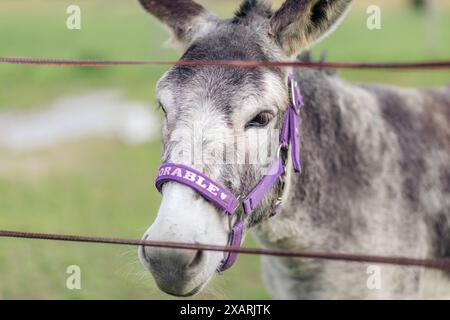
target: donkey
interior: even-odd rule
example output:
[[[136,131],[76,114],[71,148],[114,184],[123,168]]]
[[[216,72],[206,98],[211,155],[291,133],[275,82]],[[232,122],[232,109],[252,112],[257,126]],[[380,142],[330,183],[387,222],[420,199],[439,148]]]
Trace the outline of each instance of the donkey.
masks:
[[[245,218],[245,226],[265,248],[301,248],[310,250],[361,254],[450,258],[450,88],[424,89],[402,89],[379,85],[356,85],[347,83],[328,70],[295,70],[306,104],[299,115],[303,172],[299,175],[293,174],[292,161],[288,160],[285,186],[276,184],[253,213]],[[162,162],[185,163],[224,185],[236,195],[248,194],[266,172],[260,165],[223,163],[219,144],[233,149],[236,135],[250,137],[254,132],[267,133],[268,138],[246,145],[245,152],[249,156],[267,148],[275,159],[278,138],[269,133],[280,127],[289,100],[288,77],[293,70],[286,68],[239,68],[218,66],[208,67],[175,65],[163,76],[158,85],[158,98],[164,114]],[[263,0],[245,0],[232,19],[222,20],[191,0],[139,0],[143,7],[169,27],[184,60],[233,60],[290,61],[332,32],[350,9],[351,0],[286,0],[277,11]],[[450,298],[450,277],[444,272],[423,269],[292,258],[262,257],[263,279],[270,294],[277,299],[351,299]],[[179,183],[166,183],[162,189],[163,198],[156,219],[143,238],[149,240],[227,245],[230,231],[230,219],[193,190]],[[190,296],[200,292],[215,274],[223,258],[223,253],[140,247],[139,254],[141,261],[151,272],[161,290],[174,296]],[[208,156],[208,162],[186,160],[192,149],[200,145]],[[280,191],[283,199],[283,210],[272,218]],[[194,128],[200,128],[202,135],[194,135]]]

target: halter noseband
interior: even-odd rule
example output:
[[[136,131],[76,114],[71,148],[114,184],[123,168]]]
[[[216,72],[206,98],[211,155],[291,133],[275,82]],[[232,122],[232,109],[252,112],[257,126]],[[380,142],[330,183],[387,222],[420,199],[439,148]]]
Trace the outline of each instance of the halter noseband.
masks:
[[[282,128],[280,134],[280,141],[276,159],[272,165],[269,171],[246,197],[242,197],[243,201],[240,201],[241,197],[237,197],[226,188],[215,182],[197,170],[181,164],[167,163],[163,164],[160,168],[155,183],[156,187],[160,193],[165,182],[176,182],[192,188],[206,199],[224,211],[227,215],[231,216],[235,215],[239,206],[242,202],[243,213],[246,216],[253,212],[273,186],[278,182],[282,185],[280,194],[275,205],[275,211],[274,215],[281,211],[282,199],[282,195],[286,171],[287,157],[288,150],[291,149],[291,155],[293,167],[295,172],[301,172],[300,153],[299,115],[302,107],[304,105],[302,96],[294,74],[290,74],[288,79],[290,99],[287,110],[284,117]],[[238,214],[236,221],[230,232],[229,245],[232,247],[240,247],[244,230],[244,221]],[[237,258],[237,253],[231,252],[227,252],[219,269],[220,272],[227,270],[233,265]]]

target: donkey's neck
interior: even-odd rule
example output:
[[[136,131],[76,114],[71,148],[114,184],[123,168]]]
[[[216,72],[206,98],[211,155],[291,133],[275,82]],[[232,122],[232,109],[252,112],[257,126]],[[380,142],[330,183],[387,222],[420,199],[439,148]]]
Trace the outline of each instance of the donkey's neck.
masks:
[[[361,146],[358,132],[362,132],[369,123],[368,119],[361,119],[372,115],[355,114],[357,105],[371,98],[366,92],[357,86],[347,84],[335,76],[319,71],[302,70],[298,76],[305,104],[301,117],[301,157],[303,172],[299,175],[290,172],[284,208],[281,214],[256,228],[256,235],[263,245],[281,247],[313,247],[322,246],[323,242],[330,241],[324,237],[333,237],[333,231],[342,239],[342,234],[349,234],[352,221],[345,210],[350,207],[351,200],[360,192],[364,192],[371,174],[364,165],[368,153]]]

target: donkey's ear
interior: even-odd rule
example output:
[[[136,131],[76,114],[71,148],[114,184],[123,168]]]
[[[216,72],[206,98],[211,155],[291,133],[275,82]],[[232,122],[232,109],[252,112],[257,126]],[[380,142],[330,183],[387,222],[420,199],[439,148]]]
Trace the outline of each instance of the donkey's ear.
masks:
[[[352,0],[287,0],[273,16],[270,23],[270,34],[284,51],[289,56],[296,55],[303,49],[310,47],[313,43],[317,42],[333,31],[342,19],[347,11]]]
[[[191,0],[139,0],[143,7],[149,12],[170,28],[176,41],[181,45],[183,49],[187,48],[192,41],[199,35],[206,32],[210,28],[217,23],[219,19],[214,15],[207,11],[205,8]]]

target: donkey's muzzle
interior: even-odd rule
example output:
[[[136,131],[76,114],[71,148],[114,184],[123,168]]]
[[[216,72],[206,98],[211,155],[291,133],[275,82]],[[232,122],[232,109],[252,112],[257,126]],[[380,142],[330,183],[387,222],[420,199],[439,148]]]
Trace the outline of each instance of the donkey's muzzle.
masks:
[[[142,261],[148,268],[152,274],[159,288],[166,293],[177,296],[187,296],[192,295],[198,292],[199,287],[201,287],[202,283],[195,283],[195,278],[202,269],[206,261],[206,255],[204,251],[189,250],[171,249],[147,247],[139,247],[139,254]]]

